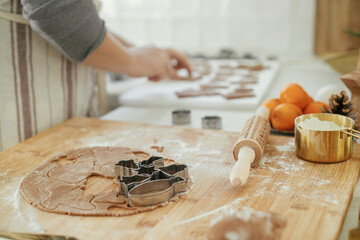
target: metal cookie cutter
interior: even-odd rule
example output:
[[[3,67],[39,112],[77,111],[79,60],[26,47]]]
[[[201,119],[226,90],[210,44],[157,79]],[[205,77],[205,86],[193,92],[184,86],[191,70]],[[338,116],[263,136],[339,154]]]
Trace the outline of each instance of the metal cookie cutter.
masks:
[[[145,174],[150,175],[154,172],[156,171],[154,166],[143,165],[142,164],[138,170],[137,171],[138,176],[140,174]]]
[[[181,193],[186,191],[186,184],[185,180],[181,177],[175,177],[168,179],[164,179],[149,181],[141,184],[131,189],[128,193],[129,206],[148,206],[157,204],[168,201],[177,194]]]
[[[160,170],[153,172],[151,176],[150,177],[149,181],[151,181],[163,179],[170,179],[174,177],[174,176],[171,175],[164,172]]]
[[[132,176],[137,174],[138,172],[137,173],[138,168],[139,168],[137,163],[132,159],[128,160],[122,160],[115,164],[114,165],[114,170],[115,176],[117,179],[121,179],[124,176]]]
[[[164,166],[164,161],[163,157],[151,156],[153,157],[151,157],[147,160],[142,160],[144,161],[140,162],[140,166],[146,165],[150,166],[154,166],[157,170],[158,167],[160,167]]]
[[[174,176],[168,174],[160,170],[157,170],[153,172],[152,171],[151,175],[147,174],[140,174],[129,177],[123,177],[123,178],[119,180],[118,189],[118,195],[123,195],[128,198],[128,193],[131,189],[140,184],[145,182],[150,181],[165,179],[170,179],[174,177]]]
[[[139,163],[136,163],[133,159],[127,160],[122,160],[115,164],[114,165],[114,172],[116,179],[121,179],[122,177],[126,177],[133,176],[139,174],[145,173],[150,175],[153,172],[159,167],[164,166],[164,159],[161,157],[152,156],[150,158]]]
[[[183,164],[178,165],[174,164],[164,167],[164,158],[153,156],[137,164],[133,159],[127,160],[122,160],[114,165],[116,179],[119,179],[118,184],[118,195],[124,195],[129,200],[129,206],[144,206],[155,205],[159,203],[168,201],[177,194],[186,191],[186,184],[188,177],[188,169],[187,165]]]
[[[202,118],[202,128],[205,129],[221,129],[221,118],[218,116],[206,116]]]
[[[123,195],[126,197],[128,197],[128,192],[134,187],[149,180],[150,178],[150,176],[146,174],[140,174],[129,177],[124,177],[120,180],[118,182],[118,195]]]
[[[177,177],[182,177],[186,182],[188,178],[188,169],[187,165],[183,164],[173,164],[165,167],[159,167],[159,171],[160,170],[170,175]]]
[[[191,120],[191,111],[189,110],[174,110],[172,113],[172,120],[173,124],[177,125],[190,124]]]

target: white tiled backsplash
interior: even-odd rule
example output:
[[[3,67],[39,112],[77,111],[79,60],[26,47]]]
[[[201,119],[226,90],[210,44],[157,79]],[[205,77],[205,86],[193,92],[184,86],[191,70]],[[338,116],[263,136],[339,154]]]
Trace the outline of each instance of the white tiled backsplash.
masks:
[[[146,44],[151,43],[161,46],[170,46],[191,53],[215,54],[222,48],[232,48],[240,54],[247,52],[266,55],[271,54],[283,56],[307,56],[312,55],[314,30],[315,0],[102,0],[103,6],[100,14],[105,21],[108,28],[136,44]]]

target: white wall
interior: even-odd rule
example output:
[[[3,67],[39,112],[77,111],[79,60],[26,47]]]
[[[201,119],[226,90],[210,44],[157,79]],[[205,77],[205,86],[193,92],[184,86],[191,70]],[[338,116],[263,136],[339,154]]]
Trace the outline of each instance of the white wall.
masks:
[[[233,48],[240,54],[246,52],[261,54],[272,54],[284,56],[294,55],[299,56],[308,56],[312,54],[314,30],[315,0],[102,0],[103,6],[100,14],[105,21],[108,28],[137,44],[153,43],[160,46],[171,46],[192,53],[201,53],[210,54],[217,53],[220,48]]]

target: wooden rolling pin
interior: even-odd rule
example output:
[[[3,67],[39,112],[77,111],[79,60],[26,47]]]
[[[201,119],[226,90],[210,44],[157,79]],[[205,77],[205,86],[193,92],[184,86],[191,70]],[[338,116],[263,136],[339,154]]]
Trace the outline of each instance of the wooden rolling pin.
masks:
[[[247,121],[233,149],[233,154],[236,162],[231,171],[230,176],[230,181],[233,186],[239,185],[243,185],[247,180],[250,170],[250,166],[253,167],[257,166],[260,160],[263,155],[266,143],[271,129],[269,119],[270,112],[268,108],[264,106],[260,106],[257,110],[254,116]]]

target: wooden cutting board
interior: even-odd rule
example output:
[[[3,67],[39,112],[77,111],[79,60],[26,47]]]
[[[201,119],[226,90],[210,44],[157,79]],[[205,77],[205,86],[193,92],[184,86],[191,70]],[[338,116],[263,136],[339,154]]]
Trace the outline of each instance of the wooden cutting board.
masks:
[[[232,147],[239,133],[211,130],[204,130],[133,123],[103,121],[98,119],[74,118],[34,137],[0,154],[0,231],[32,232],[70,235],[83,239],[196,239],[205,238],[209,221],[228,208],[250,207],[256,210],[274,212],[286,216],[288,220],[281,239],[337,239],[341,229],[359,174],[360,163],[359,156],[360,147],[355,146],[354,158],[342,163],[332,164],[317,164],[299,160],[294,153],[294,139],[288,137],[270,136],[260,167],[252,170],[247,185],[240,187],[231,187],[228,176],[234,161],[232,157]],[[154,211],[126,217],[77,217],[50,213],[39,210],[25,202],[19,193],[18,186],[25,174],[34,169],[37,165],[55,154],[75,148],[89,146],[121,146],[135,148],[141,148],[145,151],[156,153],[152,146],[164,146],[163,155],[189,165],[189,170],[194,182],[194,186],[185,199]],[[95,179],[88,184],[97,185],[99,181]]]

